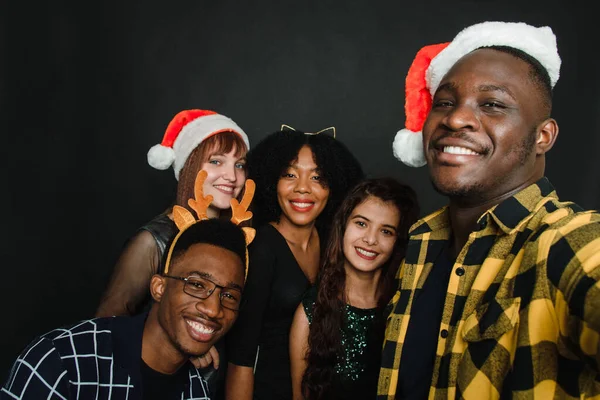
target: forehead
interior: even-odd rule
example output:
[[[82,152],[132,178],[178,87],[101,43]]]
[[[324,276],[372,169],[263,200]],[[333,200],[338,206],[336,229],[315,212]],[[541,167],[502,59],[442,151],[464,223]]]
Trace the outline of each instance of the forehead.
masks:
[[[237,133],[230,131],[224,131],[212,135],[203,141],[204,147],[203,153],[206,158],[213,154],[231,154],[238,159],[246,156],[248,150],[244,141]]]
[[[360,215],[376,223],[397,226],[400,221],[400,213],[396,206],[391,202],[385,202],[375,197],[371,196],[354,208],[351,215],[353,216]]]
[[[307,145],[303,145],[305,146],[301,147],[296,158],[289,164],[295,167],[310,168],[314,169],[316,167],[316,163],[314,155],[312,149]]]
[[[182,254],[175,259],[171,267],[170,273],[179,276],[185,277],[197,272],[210,274],[218,284],[228,286],[233,283],[243,287],[244,281],[244,267],[239,256],[233,252],[224,248],[204,243],[199,243],[191,246]]]
[[[447,84],[460,85],[465,85],[469,84],[478,85],[489,85],[507,88],[512,93],[526,94],[531,92],[534,86],[530,77],[531,67],[528,63],[510,54],[497,50],[486,48],[474,50],[474,51],[464,56],[449,70],[440,83],[440,86]]]
[[[235,158],[241,158],[246,157],[247,151],[245,146],[240,146],[235,142],[230,143],[222,142],[216,142],[208,147],[207,152],[208,156],[218,154],[231,156]]]

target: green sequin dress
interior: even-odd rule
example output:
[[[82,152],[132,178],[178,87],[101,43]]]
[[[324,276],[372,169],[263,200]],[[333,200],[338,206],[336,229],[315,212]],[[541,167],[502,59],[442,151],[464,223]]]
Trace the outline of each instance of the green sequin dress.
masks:
[[[335,365],[336,379],[334,383],[334,392],[338,395],[337,399],[375,399],[376,395],[377,383],[381,357],[381,347],[383,342],[384,330],[380,327],[384,310],[379,308],[367,309],[361,309],[346,304],[345,308],[346,318],[345,324],[341,327],[343,354]],[[305,293],[302,303],[310,325],[312,322],[312,314],[317,292],[316,287],[314,286]]]

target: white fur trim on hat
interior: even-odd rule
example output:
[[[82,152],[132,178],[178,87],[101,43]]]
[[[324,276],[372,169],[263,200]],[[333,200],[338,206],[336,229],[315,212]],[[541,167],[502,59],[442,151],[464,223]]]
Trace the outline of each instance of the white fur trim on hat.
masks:
[[[150,148],[147,154],[147,159],[149,164],[156,169],[165,170],[169,168],[173,163],[175,159],[175,154],[172,148],[157,144]]]
[[[240,135],[249,150],[249,141],[245,132],[231,119],[221,114],[213,114],[194,119],[183,127],[173,144],[173,149],[175,156],[173,167],[176,179],[178,179],[180,170],[184,165],[192,151],[204,140],[217,132],[232,131]]]
[[[405,164],[412,167],[420,167],[426,165],[427,162],[424,155],[422,132],[413,132],[407,129],[401,129],[395,136],[393,143],[393,150],[394,156]]]
[[[434,95],[442,79],[453,65],[463,56],[478,48],[493,46],[509,46],[520,50],[530,55],[541,63],[548,73],[553,88],[559,78],[559,73],[561,62],[557,49],[556,38],[550,27],[535,27],[522,22],[483,22],[463,29],[452,41],[449,46],[439,53],[432,61],[426,73],[426,78],[430,94]]]

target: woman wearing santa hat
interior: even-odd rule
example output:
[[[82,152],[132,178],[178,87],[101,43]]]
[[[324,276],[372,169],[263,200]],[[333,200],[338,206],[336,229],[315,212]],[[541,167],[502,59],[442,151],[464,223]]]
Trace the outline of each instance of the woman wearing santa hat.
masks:
[[[246,179],[246,165],[245,157],[250,145],[246,133],[230,118],[209,110],[191,109],[181,111],[175,115],[167,127],[162,142],[152,147],[148,153],[148,163],[156,169],[165,170],[172,166],[178,183],[175,204],[190,209],[187,200],[194,197],[194,183],[198,172],[203,169],[209,173],[202,188],[205,195],[212,195],[213,199],[207,212],[210,218],[218,217],[221,212],[230,208],[230,200],[239,196]],[[142,310],[150,298],[148,288],[151,277],[156,272],[167,243],[178,231],[173,219],[172,206],[139,229],[127,242],[115,265],[112,276],[99,305],[96,316],[131,315]]]

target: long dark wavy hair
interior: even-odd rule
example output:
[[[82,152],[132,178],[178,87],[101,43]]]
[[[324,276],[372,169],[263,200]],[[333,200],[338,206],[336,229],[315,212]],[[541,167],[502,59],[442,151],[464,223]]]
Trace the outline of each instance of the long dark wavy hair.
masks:
[[[327,246],[322,261],[317,283],[317,295],[313,310],[313,316],[308,338],[307,367],[302,380],[302,392],[305,398],[310,400],[333,399],[332,386],[335,374],[335,365],[343,356],[340,327],[345,324],[345,286],[346,276],[344,266],[343,239],[349,217],[355,208],[369,198],[373,197],[396,206],[400,213],[400,221],[397,233],[397,239],[390,259],[383,265],[379,285],[378,308],[383,309],[391,299],[396,290],[394,286],[396,272],[405,252],[409,228],[416,222],[420,212],[415,191],[410,187],[392,178],[384,177],[363,180],[351,190],[335,214]],[[385,319],[383,314],[376,321],[378,327],[372,331],[383,336],[383,326]]]
[[[316,225],[321,238],[325,238],[334,213],[351,188],[365,177],[360,163],[343,143],[336,139],[324,134],[312,135],[297,131],[275,131],[264,138],[247,154],[248,178],[253,179],[256,184],[256,191],[252,202],[253,220],[253,226],[257,227],[270,222],[278,222],[282,212],[278,202],[277,185],[282,175],[292,162],[297,159],[299,151],[306,145],[310,147],[322,178],[321,182],[329,188],[329,194],[327,205],[316,220]]]

